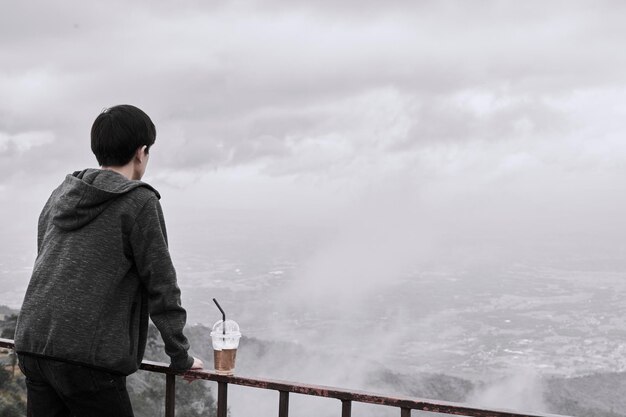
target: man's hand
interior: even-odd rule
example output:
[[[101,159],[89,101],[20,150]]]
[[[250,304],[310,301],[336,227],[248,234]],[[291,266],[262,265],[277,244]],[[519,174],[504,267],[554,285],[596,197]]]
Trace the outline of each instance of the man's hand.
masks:
[[[203,369],[204,364],[203,364],[202,360],[198,359],[199,358],[194,357],[194,361],[192,366],[191,369]]]
[[[192,366],[189,370],[196,370],[203,369],[204,364],[201,360],[195,357],[194,356],[194,361]],[[190,383],[199,378],[192,376],[183,375],[183,379],[189,383]]]

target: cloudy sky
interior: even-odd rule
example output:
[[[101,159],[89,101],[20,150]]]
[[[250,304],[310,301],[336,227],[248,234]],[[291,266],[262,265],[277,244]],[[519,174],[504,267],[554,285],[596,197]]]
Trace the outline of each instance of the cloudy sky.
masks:
[[[158,133],[146,179],[162,192],[167,221],[175,226],[185,221],[198,226],[187,230],[194,242],[202,242],[207,211],[240,210],[266,212],[300,225],[318,222],[336,231],[330,257],[361,259],[376,250],[385,262],[403,263],[416,255],[406,248],[423,248],[424,257],[446,257],[453,242],[460,257],[471,247],[486,257],[539,252],[545,255],[604,253],[609,249],[618,257],[626,248],[621,242],[626,204],[623,182],[626,152],[626,69],[624,3],[619,1],[339,1],[167,1],[105,2],[26,0],[4,4],[0,20],[0,216],[3,257],[13,256],[9,248],[33,248],[35,219],[45,199],[66,173],[96,165],[88,144],[91,122],[104,107],[125,103],[137,105],[153,117]]]

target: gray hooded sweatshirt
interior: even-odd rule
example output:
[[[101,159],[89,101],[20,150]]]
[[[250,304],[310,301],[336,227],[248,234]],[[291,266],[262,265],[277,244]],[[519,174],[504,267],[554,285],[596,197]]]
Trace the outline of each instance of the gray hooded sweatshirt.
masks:
[[[181,305],[175,270],[168,251],[166,231],[158,192],[146,183],[129,180],[120,174],[107,170],[87,169],[67,176],[65,180],[52,194],[43,209],[38,222],[38,253],[18,321],[15,338],[16,352],[57,359],[127,375],[137,370],[142,360],[147,338],[148,316],[155,323],[164,341],[165,351],[171,358],[171,367],[181,370],[190,369],[194,359],[187,354],[189,344],[183,332],[187,314]]]

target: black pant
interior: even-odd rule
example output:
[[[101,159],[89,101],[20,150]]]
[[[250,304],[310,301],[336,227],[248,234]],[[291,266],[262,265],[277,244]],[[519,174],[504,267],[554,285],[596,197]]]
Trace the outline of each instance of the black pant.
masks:
[[[19,355],[19,366],[26,377],[27,393],[27,403],[28,417],[133,417],[132,408],[126,387],[126,377],[90,368],[59,361],[24,355]]]

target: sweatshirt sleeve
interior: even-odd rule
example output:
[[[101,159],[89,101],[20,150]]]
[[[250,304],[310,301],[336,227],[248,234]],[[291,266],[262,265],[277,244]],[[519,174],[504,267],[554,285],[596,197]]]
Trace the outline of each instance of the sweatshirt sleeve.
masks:
[[[56,191],[56,189],[48,199],[43,208],[40,214],[38,219],[37,236],[37,256],[40,252],[43,244],[43,240],[48,227],[48,220],[50,209],[51,203]]]
[[[183,332],[186,321],[186,310],[181,306],[180,291],[177,282],[175,270],[169,253],[165,225],[162,210],[158,200],[155,195],[148,200],[138,215],[132,230],[130,239],[138,272],[141,280],[149,295],[149,311],[150,317],[158,329],[164,341],[166,354],[171,357],[171,367],[178,370],[185,370],[191,368],[193,361],[192,357],[188,355],[189,343]]]

